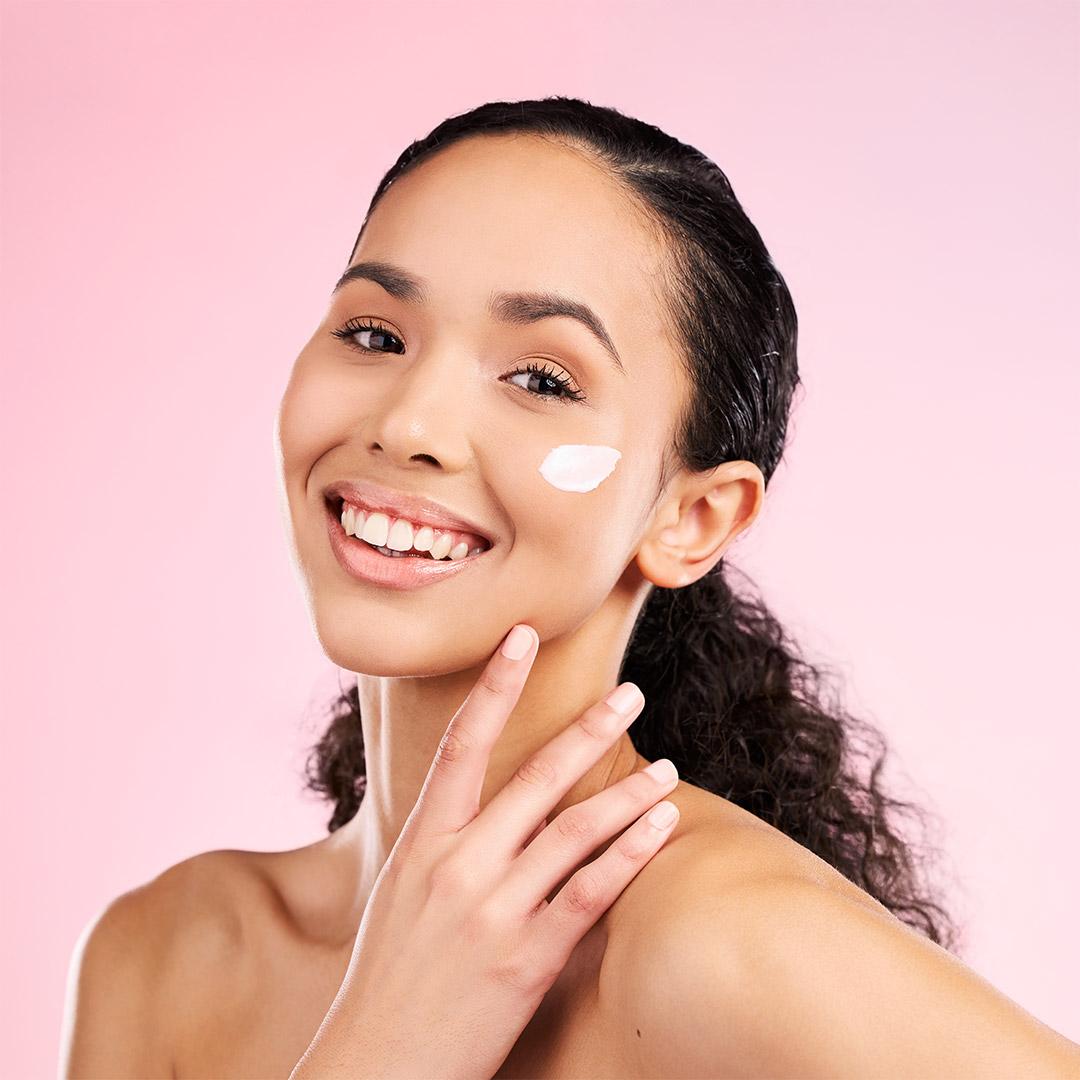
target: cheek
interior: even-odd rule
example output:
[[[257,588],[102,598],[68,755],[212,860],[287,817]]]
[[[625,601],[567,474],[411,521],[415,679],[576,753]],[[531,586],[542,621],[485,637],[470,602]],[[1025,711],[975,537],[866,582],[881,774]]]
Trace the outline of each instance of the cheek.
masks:
[[[622,484],[615,483],[616,467],[622,456],[620,451],[607,445],[574,443],[558,445],[548,451],[531,470],[532,480],[522,488],[532,493],[528,512],[532,535],[540,540],[545,551],[563,565],[579,565],[584,558],[597,571],[603,559],[597,552],[616,553],[621,549],[620,526],[617,504],[625,495]]]
[[[507,505],[524,545],[516,576],[500,593],[506,601],[535,612],[537,626],[550,636],[575,627],[603,602],[624,568],[624,551],[633,526],[626,518],[638,478],[624,469],[629,464],[617,448],[600,444],[567,443],[554,446],[530,447],[527,454],[517,456],[516,467],[502,490],[513,494]],[[516,455],[507,454],[501,466],[508,470]]]
[[[345,418],[342,414],[343,404],[347,399],[332,379],[319,376],[316,369],[301,362],[296,365],[279,404],[277,419],[277,435],[282,466],[288,471],[292,469],[307,469],[315,457],[322,453],[341,428]]]
[[[613,472],[621,456],[618,450],[610,446],[583,444],[564,444],[553,448],[539,465],[539,473],[551,486],[561,491],[582,493],[592,491]]]

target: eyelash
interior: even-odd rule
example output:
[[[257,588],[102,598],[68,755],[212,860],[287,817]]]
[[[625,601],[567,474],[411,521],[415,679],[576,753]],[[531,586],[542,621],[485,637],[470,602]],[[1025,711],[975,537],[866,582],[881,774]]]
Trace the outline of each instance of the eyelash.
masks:
[[[563,377],[556,371],[531,361],[523,368],[518,369],[510,374],[529,373],[549,379],[559,387],[560,394],[545,394],[519,387],[534,396],[558,401],[562,403],[584,400],[585,396],[583,391],[571,387],[571,379]],[[353,318],[339,328],[332,331],[333,336],[343,341],[350,347],[362,352],[377,354],[386,351],[362,346],[355,339],[353,335],[362,331],[375,331],[400,341],[397,335],[384,326],[369,320]]]

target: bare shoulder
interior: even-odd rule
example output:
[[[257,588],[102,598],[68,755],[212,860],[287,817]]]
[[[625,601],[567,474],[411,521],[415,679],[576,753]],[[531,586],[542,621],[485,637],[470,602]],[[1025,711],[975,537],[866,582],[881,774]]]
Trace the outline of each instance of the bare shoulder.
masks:
[[[717,998],[695,992],[699,981],[737,988],[748,976],[760,980],[755,944],[797,899],[801,890],[834,898],[837,906],[829,910],[843,912],[848,907],[890,915],[883,906],[807,849],[754,815],[711,793],[682,782],[670,796],[682,813],[674,834],[642,870],[612,911],[611,929],[601,977],[601,996],[608,1022],[641,1076],[656,1075],[657,1068],[670,1075],[723,1075],[723,1071],[702,1073],[700,1060],[673,1061],[671,1055],[682,1050],[673,1044],[669,1010],[677,1010],[690,1027],[699,1022],[702,1030],[728,1021],[707,1014]]]
[[[140,936],[150,954],[169,960],[169,971],[182,978],[187,968],[200,966],[207,961],[222,962],[233,958],[241,952],[253,907],[263,899],[268,887],[257,866],[261,853],[226,849],[203,852],[174,864],[147,883],[121,896],[109,906],[116,924],[125,923],[131,932]]]
[[[621,899],[612,921],[613,933],[609,948],[613,964],[631,956],[621,950],[621,943],[636,952],[639,943],[655,935],[638,933],[646,927],[674,924],[684,918],[696,918],[713,905],[742,904],[754,890],[773,887],[778,882],[804,882],[883,913],[883,906],[816,855],[775,828],[727,800],[682,781],[669,798],[679,806],[681,816],[672,836],[640,873]]]
[[[905,923],[823,861],[770,826],[729,805],[710,807],[690,788],[687,832],[672,839],[638,875],[646,880],[630,901],[604,987],[608,1020],[620,1033],[619,1045],[640,1076],[744,1077],[929,1076],[989,1077],[1036,1074],[1054,1078],[1080,1075],[1080,1047],[1036,1019],[952,954]]]
[[[151,1077],[172,1075],[170,1036],[176,1021],[207,983],[207,971],[220,970],[239,955],[244,940],[245,914],[260,879],[250,857],[259,853],[222,850],[206,852],[183,860],[113,899],[92,916],[79,935],[70,958],[61,1048],[61,1075],[69,1077],[97,1075]]]

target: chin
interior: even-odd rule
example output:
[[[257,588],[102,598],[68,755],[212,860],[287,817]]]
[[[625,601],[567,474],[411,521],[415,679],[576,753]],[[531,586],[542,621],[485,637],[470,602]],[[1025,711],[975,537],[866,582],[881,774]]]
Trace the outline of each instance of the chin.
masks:
[[[312,622],[320,647],[329,660],[340,668],[358,674],[383,677],[419,677],[443,675],[485,663],[489,657],[484,643],[479,640],[471,647],[459,624],[447,629],[429,627],[426,633],[414,617],[401,612],[388,613],[377,604],[361,605],[354,598],[312,605]]]

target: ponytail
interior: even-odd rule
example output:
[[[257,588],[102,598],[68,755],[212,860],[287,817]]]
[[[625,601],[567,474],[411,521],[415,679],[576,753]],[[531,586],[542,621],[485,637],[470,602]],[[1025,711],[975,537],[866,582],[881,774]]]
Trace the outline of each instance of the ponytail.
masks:
[[[921,889],[911,845],[895,832],[892,816],[900,812],[925,817],[915,806],[894,799],[881,790],[880,774],[889,751],[884,739],[874,727],[823,702],[824,672],[803,659],[779,622],[758,597],[737,595],[726,578],[730,568],[722,559],[709,573],[689,585],[674,589],[654,588],[640,611],[618,678],[639,685],[646,698],[645,707],[629,732],[637,750],[645,759],[671,758],[684,781],[719,795],[770,824],[824,860],[908,924],[947,949],[957,947],[957,932],[945,910]]]

